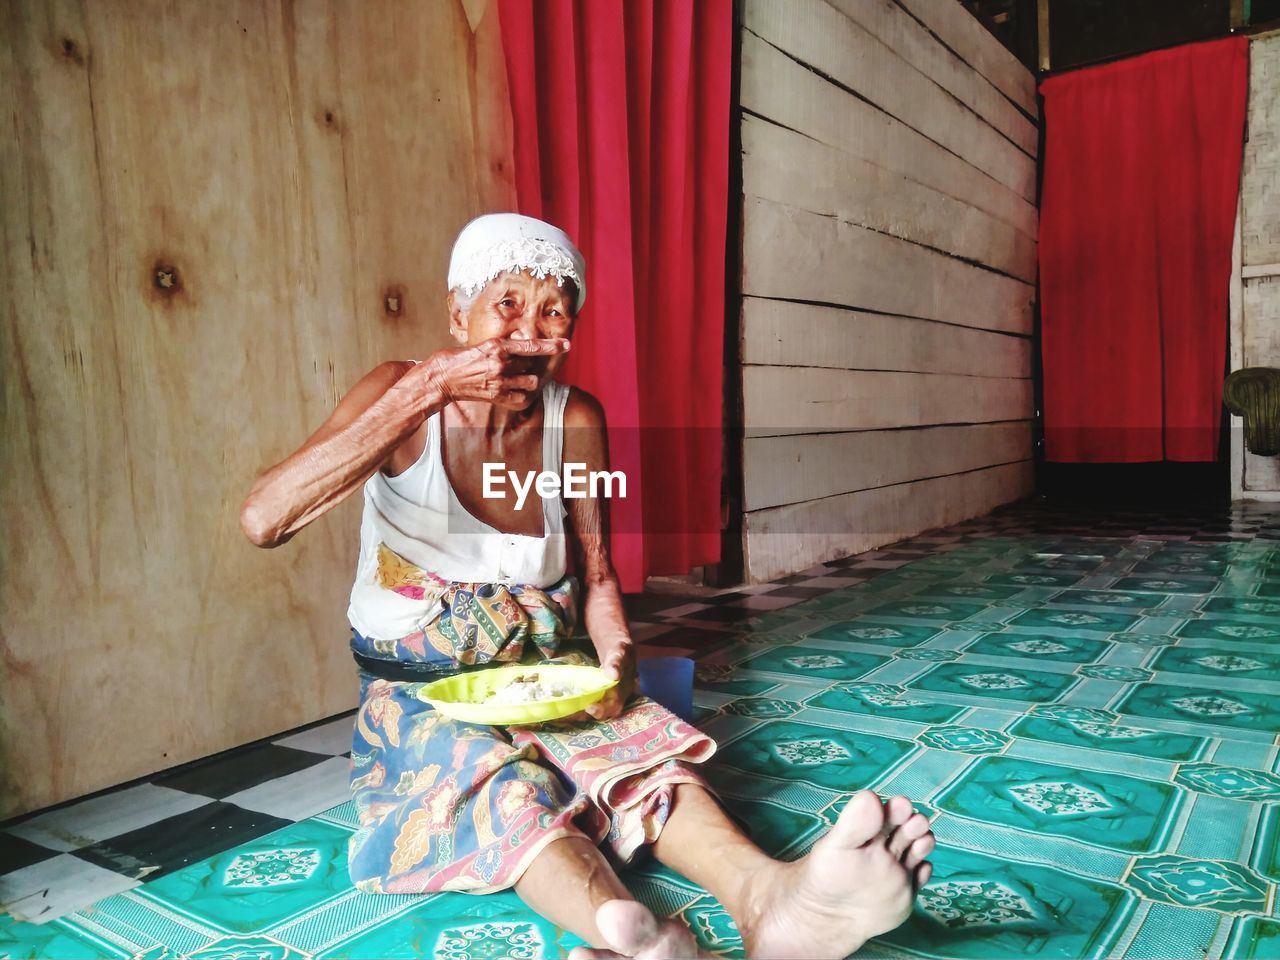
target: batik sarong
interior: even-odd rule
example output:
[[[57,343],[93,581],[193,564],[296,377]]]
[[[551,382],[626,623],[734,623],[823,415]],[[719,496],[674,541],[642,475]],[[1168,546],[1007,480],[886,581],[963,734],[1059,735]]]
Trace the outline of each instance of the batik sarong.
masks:
[[[408,562],[384,545],[378,544],[377,582],[381,587],[411,599],[439,601],[441,612],[422,628],[396,640],[365,638],[355,633],[352,648],[366,656],[419,663],[476,665],[492,662],[519,663],[528,652],[533,660],[554,658],[566,638],[574,634],[577,611],[577,583],[571,575],[545,589],[513,584],[449,582]]]
[[[563,837],[586,835],[619,865],[628,863],[657,838],[670,811],[676,784],[707,784],[690,765],[707,760],[716,748],[709,738],[655,702],[642,697],[631,700],[621,716],[607,721],[562,721],[517,729],[465,724],[441,716],[417,696],[424,683],[381,679],[361,670],[361,700],[353,736],[351,784],[360,822],[349,846],[349,870],[355,885],[368,892],[395,894],[452,890],[482,893],[511,888],[546,845]],[[440,637],[463,638],[456,650],[496,662],[595,662],[583,652],[564,649],[574,618],[554,593],[573,598],[572,585],[550,592],[501,586],[507,597],[499,604],[489,602],[499,593],[468,585],[450,585],[450,624],[395,643],[394,650],[410,660],[436,659]],[[374,653],[374,643],[353,632],[353,648],[385,658],[387,647]],[[544,613],[553,614],[542,622],[555,624],[549,635],[529,625]]]

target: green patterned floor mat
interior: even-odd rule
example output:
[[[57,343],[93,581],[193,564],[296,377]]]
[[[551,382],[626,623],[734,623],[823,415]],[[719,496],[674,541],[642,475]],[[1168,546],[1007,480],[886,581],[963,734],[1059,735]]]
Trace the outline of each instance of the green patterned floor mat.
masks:
[[[906,925],[865,947],[860,956],[956,958],[1165,958],[1280,957],[1276,888],[1280,881],[1280,787],[1276,743],[1280,722],[1280,548],[1256,543],[1210,544],[1042,538],[980,540],[759,619],[744,639],[700,662],[698,700],[702,725],[720,742],[712,781],[766,849],[788,858],[803,854],[829,825],[850,792],[862,787],[910,795],[932,819],[939,843],[933,876]],[[0,920],[0,957],[510,958],[563,955],[577,941],[528,912],[514,895],[374,896],[351,890],[344,859],[354,814],[348,804],[40,927]],[[731,957],[742,954],[734,926],[713,898],[657,865],[627,876],[638,897],[663,913],[684,918],[705,948]]]

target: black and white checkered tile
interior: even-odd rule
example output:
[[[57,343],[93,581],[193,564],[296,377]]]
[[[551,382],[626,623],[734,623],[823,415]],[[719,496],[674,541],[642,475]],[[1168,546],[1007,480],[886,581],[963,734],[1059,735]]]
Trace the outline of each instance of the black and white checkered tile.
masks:
[[[129,785],[24,818],[0,829],[0,911],[31,922],[45,922],[246,842],[348,800],[352,712],[264,743],[256,744],[166,772],[145,783]]]
[[[352,712],[288,734],[158,775],[147,783],[133,784],[0,826],[0,909],[20,918],[42,923],[347,801]],[[851,585],[911,562],[973,541],[1000,536],[1070,535],[1219,542],[1280,538],[1280,504],[1242,504],[1218,510],[1190,509],[1116,510],[1053,506],[1034,500],[1000,509],[989,515],[855,556],[834,560],[770,583],[691,593],[647,593],[626,598],[633,633],[643,657],[667,654],[702,656],[732,642],[757,617]]]

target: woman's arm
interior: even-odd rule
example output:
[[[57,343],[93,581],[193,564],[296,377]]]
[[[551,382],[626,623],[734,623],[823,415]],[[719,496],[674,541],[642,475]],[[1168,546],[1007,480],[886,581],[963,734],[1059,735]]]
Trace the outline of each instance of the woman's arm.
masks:
[[[387,461],[393,452],[420,427],[423,421],[447,402],[437,371],[428,363],[414,365],[407,361],[388,361],[367,374],[342,399],[325,423],[290,456],[258,476],[241,510],[241,527],[255,546],[274,547],[286,542],[299,530],[341,502]]]
[[[252,542],[261,547],[275,547],[341,502],[387,462],[392,453],[412,435],[428,417],[456,399],[472,399],[504,404],[520,401],[537,383],[537,377],[529,373],[529,357],[561,353],[568,349],[567,340],[527,340],[495,339],[471,346],[440,351],[417,366],[405,361],[389,361],[369,373],[344,397],[327,421],[295,453],[259,475],[241,510],[241,527]]]
[[[604,670],[620,681],[605,698],[587,708],[587,713],[598,719],[609,719],[621,713],[627,700],[635,693],[636,679],[635,654],[622,601],[619,583],[611,562],[608,539],[608,503],[605,498],[587,497],[567,499],[569,516],[575,537],[579,572],[584,586],[583,621]],[[583,463],[588,472],[609,470],[607,435],[603,409],[594,397],[574,387],[566,404],[565,419],[564,462]]]

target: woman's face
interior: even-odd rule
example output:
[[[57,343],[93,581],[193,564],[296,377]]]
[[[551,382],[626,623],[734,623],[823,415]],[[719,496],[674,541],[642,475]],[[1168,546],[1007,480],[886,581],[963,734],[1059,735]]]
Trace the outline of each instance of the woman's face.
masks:
[[[478,294],[468,309],[463,310],[452,292],[449,298],[451,335],[461,344],[472,345],[494,338],[529,339],[571,338],[575,320],[572,311],[577,292],[572,281],[566,280],[562,287],[555,277],[540,279],[523,272],[501,274],[489,282]],[[564,353],[549,357],[531,358],[531,372],[538,374],[540,384],[551,378],[564,361]]]

